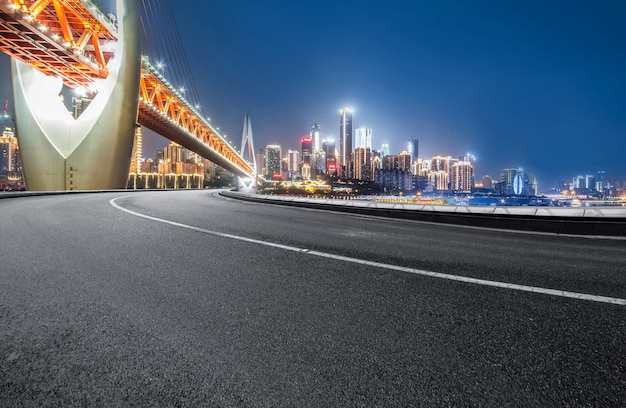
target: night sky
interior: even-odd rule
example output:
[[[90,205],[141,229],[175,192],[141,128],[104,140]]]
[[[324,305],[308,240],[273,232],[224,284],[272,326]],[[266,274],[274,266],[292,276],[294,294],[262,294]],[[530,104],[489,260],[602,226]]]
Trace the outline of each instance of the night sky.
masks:
[[[339,138],[339,109],[346,104],[354,108],[354,127],[372,127],[374,148],[388,142],[394,155],[405,149],[408,138],[420,139],[420,156],[474,154],[477,158],[477,178],[487,174],[497,178],[504,167],[521,167],[538,177],[540,191],[555,186],[557,181],[605,170],[609,179],[626,179],[626,0],[517,1],[441,0],[434,1],[306,0],[189,0],[173,3],[174,13],[204,113],[232,139],[239,140],[244,113],[250,113],[256,149],[272,143],[299,150],[299,139],[314,121],[321,124],[322,137]],[[143,152],[148,157],[154,156],[153,150],[167,143],[152,136]],[[0,98],[10,97],[6,79],[0,80]],[[7,57],[0,58],[0,73],[8,71]]]

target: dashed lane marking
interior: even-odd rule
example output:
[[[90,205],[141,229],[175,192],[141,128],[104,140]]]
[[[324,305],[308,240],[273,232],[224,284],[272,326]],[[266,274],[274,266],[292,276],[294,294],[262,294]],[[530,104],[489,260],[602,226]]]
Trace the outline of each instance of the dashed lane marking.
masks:
[[[207,234],[270,247],[346,262],[419,275],[480,285],[561,297],[620,305],[626,306],[626,299],[588,294],[568,291],[501,282],[436,272],[417,269],[338,255],[318,251],[259,240],[231,234],[214,231],[143,214],[122,207],[115,201],[132,196],[115,197],[109,201],[112,206],[122,211],[135,216]]]

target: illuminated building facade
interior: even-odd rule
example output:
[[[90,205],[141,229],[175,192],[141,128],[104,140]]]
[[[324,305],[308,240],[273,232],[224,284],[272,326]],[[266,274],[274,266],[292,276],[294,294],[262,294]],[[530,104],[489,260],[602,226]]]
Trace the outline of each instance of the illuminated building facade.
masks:
[[[140,174],[142,169],[143,147],[143,142],[142,129],[138,126],[135,130],[133,146],[131,157],[130,173]]]
[[[510,168],[502,170],[500,181],[497,186],[497,193],[504,195],[518,195],[531,196],[537,194],[538,188],[536,177],[534,175],[525,173],[522,168]]]
[[[336,150],[336,144],[334,139],[325,139],[322,144],[322,148],[324,152],[325,158],[325,172],[331,176],[337,176]]]
[[[312,123],[310,129],[309,136],[312,141],[311,166],[311,170],[312,176],[314,176],[326,173],[326,155],[321,138],[321,129],[319,123]]]
[[[372,151],[372,129],[366,128],[358,128],[355,130],[354,141],[355,148],[364,147]]]
[[[11,128],[7,127],[3,132],[2,136],[0,139],[0,174],[5,174],[9,172],[13,172],[17,170],[18,156],[19,151],[17,139],[14,134]]]
[[[311,125],[309,135],[312,140],[312,149],[315,151],[322,149],[320,136],[321,130],[319,123],[314,123],[312,124]]]
[[[265,164],[266,172],[266,176],[272,179],[281,179],[281,172],[282,168],[281,164],[282,154],[282,149],[280,145],[267,145],[265,154],[266,158]]]
[[[439,191],[447,191],[449,188],[449,173],[445,171],[430,171],[428,175],[428,181],[432,186],[434,190]]]
[[[397,168],[398,168],[405,171],[410,171],[411,169],[411,155],[410,153],[406,151],[402,151],[397,157]]]
[[[265,153],[264,149],[260,148],[256,151],[255,157],[256,155],[257,170],[256,168],[257,175],[267,175],[265,165],[266,162],[265,157]]]
[[[302,165],[305,166],[311,167],[311,159],[313,143],[312,138],[307,136],[301,138],[301,155]]]
[[[452,165],[450,182],[451,186],[451,190],[458,193],[471,193],[474,186],[474,173],[472,163],[464,161],[460,161]]]
[[[287,169],[289,178],[293,178],[297,177],[300,173],[300,159],[299,161],[300,153],[296,150],[288,150],[287,157]]]
[[[355,149],[354,158],[354,165],[355,173],[354,178],[367,181],[371,180],[371,151],[368,147],[360,146]]]
[[[441,171],[445,172],[449,174],[450,172],[451,165],[452,160],[451,156],[435,156],[431,158],[431,171],[437,172]]]
[[[382,169],[382,161],[379,155],[373,155],[372,159],[371,160],[371,173],[372,175],[376,174],[376,171]]]
[[[340,148],[339,157],[341,170],[341,178],[351,178],[354,176],[353,171],[352,144],[353,139],[352,118],[352,109],[345,107],[340,111]]]
[[[18,190],[24,187],[23,177],[18,142],[12,129],[6,126],[0,138],[0,190]]]

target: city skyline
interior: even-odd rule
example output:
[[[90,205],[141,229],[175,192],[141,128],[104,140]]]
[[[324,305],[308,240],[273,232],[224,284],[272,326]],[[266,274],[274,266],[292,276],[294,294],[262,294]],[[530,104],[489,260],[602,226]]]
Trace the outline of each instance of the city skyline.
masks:
[[[477,177],[488,174],[497,179],[502,168],[521,167],[531,169],[545,188],[577,175],[605,171],[609,179],[626,179],[626,169],[620,155],[626,148],[626,78],[626,59],[621,51],[626,48],[625,5],[615,0],[592,5],[586,2],[476,2],[444,1],[433,4],[425,2],[348,2],[300,2],[296,4],[272,1],[261,4],[252,1],[216,2],[191,1],[199,15],[221,16],[209,25],[186,24],[186,8],[175,8],[174,13],[198,90],[203,97],[202,108],[231,139],[239,139],[244,112],[250,112],[256,148],[277,142],[285,149],[296,148],[301,137],[307,134],[311,123],[320,123],[321,137],[339,139],[338,110],[347,105],[354,109],[353,128],[373,128],[373,148],[389,143],[393,155],[405,150],[408,139],[420,139],[420,156],[475,154],[477,158]],[[5,74],[0,81],[0,98],[10,98]],[[1,56],[0,72],[8,72],[8,57]]]

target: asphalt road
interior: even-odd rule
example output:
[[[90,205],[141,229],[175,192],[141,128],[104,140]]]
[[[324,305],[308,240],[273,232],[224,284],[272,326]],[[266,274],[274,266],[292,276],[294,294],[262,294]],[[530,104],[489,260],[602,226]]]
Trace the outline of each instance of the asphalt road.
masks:
[[[491,231],[241,202],[217,196],[214,191],[176,191],[172,192],[125,192],[0,199],[0,406],[225,406],[257,407],[448,406],[570,406],[623,407],[626,401],[626,241]],[[551,294],[530,292],[533,288],[565,291]],[[457,276],[479,279],[473,283],[449,279]],[[489,282],[518,285],[512,288],[489,286]],[[571,298],[572,293],[588,295],[588,299]]]

